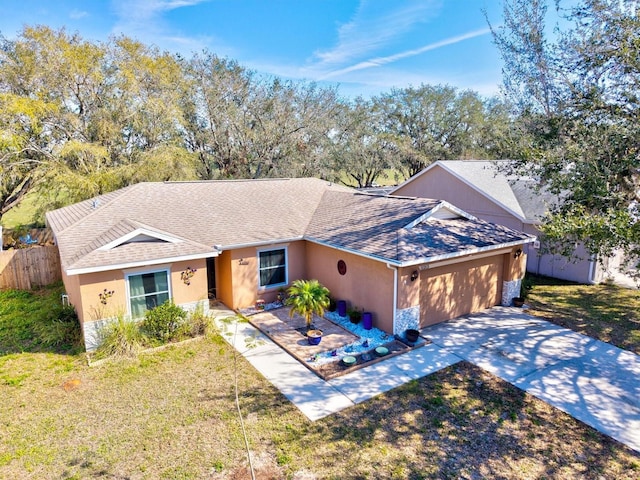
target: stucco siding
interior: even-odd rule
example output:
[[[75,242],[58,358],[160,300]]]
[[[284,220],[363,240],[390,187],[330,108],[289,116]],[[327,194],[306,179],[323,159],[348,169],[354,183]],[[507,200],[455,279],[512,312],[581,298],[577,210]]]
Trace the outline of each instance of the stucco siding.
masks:
[[[521,221],[510,213],[462,181],[440,167],[436,166],[427,172],[416,177],[410,182],[396,190],[393,195],[409,196],[444,200],[481,219],[506,226],[518,230],[522,230],[523,225]]]
[[[305,242],[301,241],[256,247],[247,247],[224,252],[219,258],[219,277],[217,281],[220,292],[219,298],[226,305],[234,309],[245,308],[254,305],[258,298],[264,299],[267,303],[275,300],[278,292],[281,288],[286,288],[294,280],[306,277],[305,262]],[[287,284],[263,288],[259,286],[259,267],[258,256],[260,251],[277,249],[286,248],[287,264]]]
[[[170,272],[170,294],[172,301],[178,305],[192,304],[206,300],[207,296],[207,287],[206,264],[205,259],[200,259],[163,265],[156,265],[124,270],[116,270],[78,275],[80,295],[84,301],[79,307],[75,305],[83,322],[95,321],[120,315],[127,316],[131,314],[129,306],[129,298],[127,290],[126,275],[151,272],[166,269]],[[188,268],[196,271],[189,280],[189,286],[182,279],[180,274]],[[103,299],[105,291],[113,293]]]
[[[393,290],[394,272],[383,263],[309,242],[306,249],[307,271],[311,277],[317,279],[330,290],[332,297],[338,300],[346,300],[349,306],[355,306],[373,313],[373,323],[375,327],[388,332],[393,332]],[[337,264],[340,259],[346,263],[346,273],[342,276],[338,271]]]
[[[126,280],[127,275],[146,273],[165,269],[169,271],[169,286],[170,296],[173,302],[188,310],[192,310],[201,304],[208,311],[206,261],[201,259],[170,264],[149,266],[132,269],[98,272],[72,276],[63,275],[70,301],[76,309],[82,328],[87,349],[91,350],[97,347],[99,339],[99,330],[107,321],[120,316],[127,318],[131,316],[128,288]],[[187,285],[182,278],[182,273],[188,268],[194,271]]]

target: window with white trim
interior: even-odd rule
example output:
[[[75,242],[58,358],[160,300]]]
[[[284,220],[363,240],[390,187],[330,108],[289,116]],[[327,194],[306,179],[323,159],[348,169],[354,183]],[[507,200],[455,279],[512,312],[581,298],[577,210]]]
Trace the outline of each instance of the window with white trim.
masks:
[[[258,251],[259,263],[259,287],[263,288],[279,286],[287,284],[287,253],[286,248],[278,248],[280,249]]]
[[[131,317],[136,318],[144,317],[146,311],[150,310],[164,303],[170,299],[169,284],[169,274],[168,270],[159,271],[139,274],[132,274],[127,276],[129,287],[129,297]]]

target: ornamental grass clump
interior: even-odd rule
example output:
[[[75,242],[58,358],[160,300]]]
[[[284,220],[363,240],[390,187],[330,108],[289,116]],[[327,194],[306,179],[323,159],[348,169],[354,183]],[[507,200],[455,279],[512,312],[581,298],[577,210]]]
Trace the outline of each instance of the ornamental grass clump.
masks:
[[[204,313],[204,308],[202,304],[199,304],[193,311],[189,312],[185,321],[181,329],[182,334],[187,337],[196,337],[210,333],[214,326],[212,317]]]
[[[134,358],[146,346],[146,338],[135,321],[124,317],[121,313],[115,320],[108,323],[100,330],[99,335],[100,343],[95,353],[95,359],[101,359],[111,357],[125,357]]]

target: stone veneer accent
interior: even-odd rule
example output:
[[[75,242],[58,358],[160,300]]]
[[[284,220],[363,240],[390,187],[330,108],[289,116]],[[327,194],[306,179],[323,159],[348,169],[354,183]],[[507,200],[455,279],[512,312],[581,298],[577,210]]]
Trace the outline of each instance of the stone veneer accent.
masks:
[[[502,297],[501,301],[502,306],[512,306],[512,298],[520,296],[521,285],[522,279],[516,279],[518,280],[507,281],[503,281]]]
[[[100,344],[100,330],[103,328],[109,323],[117,320],[117,316],[96,321],[86,322],[83,325],[83,332],[86,351],[94,351]],[[209,311],[209,300],[202,300],[200,301],[191,302],[183,304],[179,304],[179,306],[188,312],[193,312],[201,305],[205,316]]]
[[[410,329],[419,329],[420,311],[420,305],[404,309],[396,310],[396,317],[395,328],[393,333],[400,336],[404,334],[405,330]]]

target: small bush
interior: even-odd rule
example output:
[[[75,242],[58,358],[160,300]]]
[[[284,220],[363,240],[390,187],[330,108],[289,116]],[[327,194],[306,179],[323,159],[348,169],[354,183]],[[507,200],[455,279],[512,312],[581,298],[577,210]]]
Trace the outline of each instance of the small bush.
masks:
[[[146,312],[145,317],[141,325],[144,332],[152,339],[162,342],[162,343],[171,341],[179,337],[187,315],[186,311],[172,302],[168,301],[163,304]]]
[[[116,320],[108,323],[101,329],[99,335],[100,344],[95,354],[96,358],[105,358],[113,356],[118,357],[134,357],[145,347],[145,338],[136,322],[125,318],[120,314]]]
[[[212,326],[212,318],[204,313],[203,305],[199,305],[196,309],[188,314],[182,330],[184,336],[193,337],[204,335],[209,332]]]
[[[56,305],[48,314],[46,319],[34,323],[33,328],[41,346],[49,348],[56,348],[57,350],[68,351],[73,350],[82,346],[82,338],[80,325],[74,306],[68,306]]]

